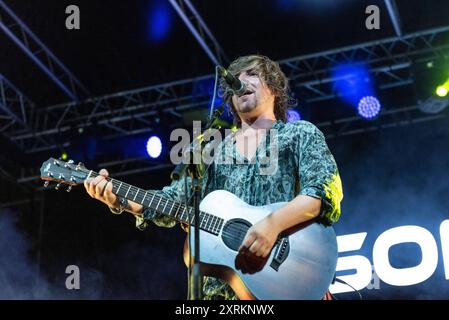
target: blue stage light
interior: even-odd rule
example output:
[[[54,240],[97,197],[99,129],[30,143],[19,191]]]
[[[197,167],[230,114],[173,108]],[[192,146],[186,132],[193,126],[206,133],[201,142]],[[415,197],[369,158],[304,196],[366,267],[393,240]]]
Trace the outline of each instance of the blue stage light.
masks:
[[[343,64],[332,69],[332,76],[335,82],[335,89],[338,95],[345,101],[353,106],[357,106],[361,98],[365,96],[369,96],[374,94],[373,86],[370,73],[364,65],[360,64]]]
[[[150,9],[148,20],[148,30],[150,39],[155,42],[159,42],[165,39],[168,35],[171,29],[172,25],[172,21],[171,8],[167,1],[156,1]]]
[[[160,155],[162,151],[162,143],[159,137],[155,136],[151,136],[148,140],[146,145],[146,149],[148,154],[151,158],[158,158]]]
[[[301,120],[301,118],[300,114],[297,110],[289,109],[287,113],[287,122],[292,123]]]
[[[379,113],[381,109],[381,105],[378,99],[372,96],[366,96],[362,98],[361,98],[358,105],[358,112],[361,117],[368,119],[372,119],[376,117]]]

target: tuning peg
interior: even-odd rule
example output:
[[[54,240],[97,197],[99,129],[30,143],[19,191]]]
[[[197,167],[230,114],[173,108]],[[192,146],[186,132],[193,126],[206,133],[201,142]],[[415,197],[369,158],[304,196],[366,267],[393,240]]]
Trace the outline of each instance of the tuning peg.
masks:
[[[67,168],[72,164],[74,163],[74,161],[70,159],[71,160],[67,160],[69,161],[65,163],[64,167]]]
[[[66,191],[66,192],[70,192],[72,189],[72,185],[69,185]]]
[[[79,162],[76,167],[76,170],[78,170],[82,167],[84,167],[84,164],[81,162]]]
[[[51,172],[49,172],[48,175],[49,177],[53,177],[53,173]]]
[[[64,180],[64,176],[61,172],[59,175],[59,179],[60,179]]]
[[[44,188],[47,188],[48,187],[50,182],[48,180],[44,182]]]
[[[55,187],[56,190],[59,190],[60,186],[61,188],[62,183],[58,183]]]

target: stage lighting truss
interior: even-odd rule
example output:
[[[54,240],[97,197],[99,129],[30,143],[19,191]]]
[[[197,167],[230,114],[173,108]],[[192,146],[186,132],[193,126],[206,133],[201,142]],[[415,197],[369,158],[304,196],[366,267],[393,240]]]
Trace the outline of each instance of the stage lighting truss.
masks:
[[[210,98],[207,92],[193,94],[195,86],[202,81],[212,81],[215,77],[211,74],[188,79],[164,83],[103,96],[38,108],[6,79],[0,75],[0,89],[3,94],[0,101],[0,132],[25,152],[30,153],[66,148],[71,145],[70,135],[73,130],[81,130],[96,126],[104,139],[126,136],[154,131],[154,123],[148,120],[158,115],[169,115],[181,125],[183,121],[182,113],[187,110],[202,108],[208,105]],[[304,91],[306,94],[302,101],[307,103],[338,98],[335,91],[329,70],[339,63],[359,61],[368,66],[376,81],[378,89],[382,90],[411,84],[414,80],[410,75],[409,69],[414,61],[427,60],[443,56],[449,48],[449,25],[410,34],[363,43],[290,58],[278,62],[291,81],[291,87]],[[416,122],[429,121],[444,117],[447,103],[431,99],[420,104],[382,111],[374,122],[368,122],[358,116],[344,118],[317,123],[318,127],[326,133],[327,139]],[[87,91],[82,85],[56,58],[13,12],[2,7],[5,12],[2,16],[1,25],[5,32],[11,34],[18,45],[32,41],[38,44],[48,61],[53,61],[51,65],[60,67],[69,81],[60,87],[74,100],[88,95]],[[203,32],[208,27],[197,14],[193,25],[200,35],[207,35],[208,39],[203,39],[206,44],[222,51],[212,51],[220,62],[225,53],[211,33]],[[135,170],[144,170],[145,166],[139,167],[140,162],[145,163],[145,159],[133,161],[116,159],[113,164],[121,167],[122,172],[131,173]],[[180,14],[196,13],[188,0],[176,0],[171,3],[176,4],[183,10]],[[37,179],[30,170],[22,169],[22,173],[18,181],[26,183]],[[39,54],[24,46],[23,50],[38,63],[43,61]],[[56,71],[44,64],[45,70],[54,81],[62,81],[56,75]],[[19,26],[18,30],[12,30],[8,20]],[[130,163],[134,164],[132,168],[126,166]]]
[[[117,93],[85,100],[78,103],[72,102],[41,108],[35,112],[32,133],[22,129],[7,130],[3,133],[21,148],[30,153],[62,147],[69,147],[70,140],[64,140],[64,133],[74,128],[87,127],[96,124],[100,128],[104,139],[153,131],[147,120],[158,113],[168,113],[176,116],[182,124],[182,111],[199,108],[209,105],[210,98],[206,92],[193,96],[194,88],[200,81],[213,80],[213,74],[199,77],[171,82]],[[280,61],[281,66],[291,80],[292,87],[302,88],[309,93],[306,102],[320,101],[337,98],[332,85],[333,81],[329,74],[329,69],[338,63],[351,62],[356,58],[370,66],[370,71],[375,77],[379,90],[411,84],[413,80],[408,71],[413,61],[441,56],[449,48],[449,44],[446,40],[449,35],[449,26],[427,30],[403,36],[402,38],[396,37],[296,57]],[[36,138],[48,139],[59,134],[63,140],[56,144],[46,144]]]

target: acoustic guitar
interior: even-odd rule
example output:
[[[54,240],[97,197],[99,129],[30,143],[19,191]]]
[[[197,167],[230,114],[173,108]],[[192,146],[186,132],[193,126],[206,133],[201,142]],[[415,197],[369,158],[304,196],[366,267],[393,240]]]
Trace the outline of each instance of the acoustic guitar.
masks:
[[[281,299],[285,300],[308,299],[321,299],[328,289],[334,278],[338,254],[336,236],[332,227],[323,225],[313,221],[299,225],[283,232],[279,237],[268,257],[262,258],[237,251],[249,228],[272,212],[286,204],[281,202],[262,206],[253,206],[246,203],[228,191],[220,190],[211,192],[204,197],[200,204],[200,221],[196,225],[193,216],[193,208],[161,196],[155,192],[142,189],[108,177],[113,186],[113,193],[162,214],[167,215],[180,222],[200,227],[200,269],[202,274],[220,278],[228,283],[240,299]],[[41,177],[47,186],[50,181],[58,182],[56,189],[68,184],[68,192],[73,186],[83,184],[86,179],[98,176],[96,172],[86,169],[83,165],[50,158],[41,166]],[[194,232],[189,235],[193,244]],[[188,256],[185,249],[185,261]]]

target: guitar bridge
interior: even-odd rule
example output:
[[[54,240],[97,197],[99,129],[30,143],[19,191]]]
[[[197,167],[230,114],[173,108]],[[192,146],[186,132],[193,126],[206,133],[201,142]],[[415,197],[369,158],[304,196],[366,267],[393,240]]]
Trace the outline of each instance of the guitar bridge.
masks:
[[[286,259],[289,253],[290,249],[290,247],[288,237],[282,237],[280,243],[276,246],[276,250],[272,261],[270,265],[274,270],[278,271],[278,270],[280,266]]]

